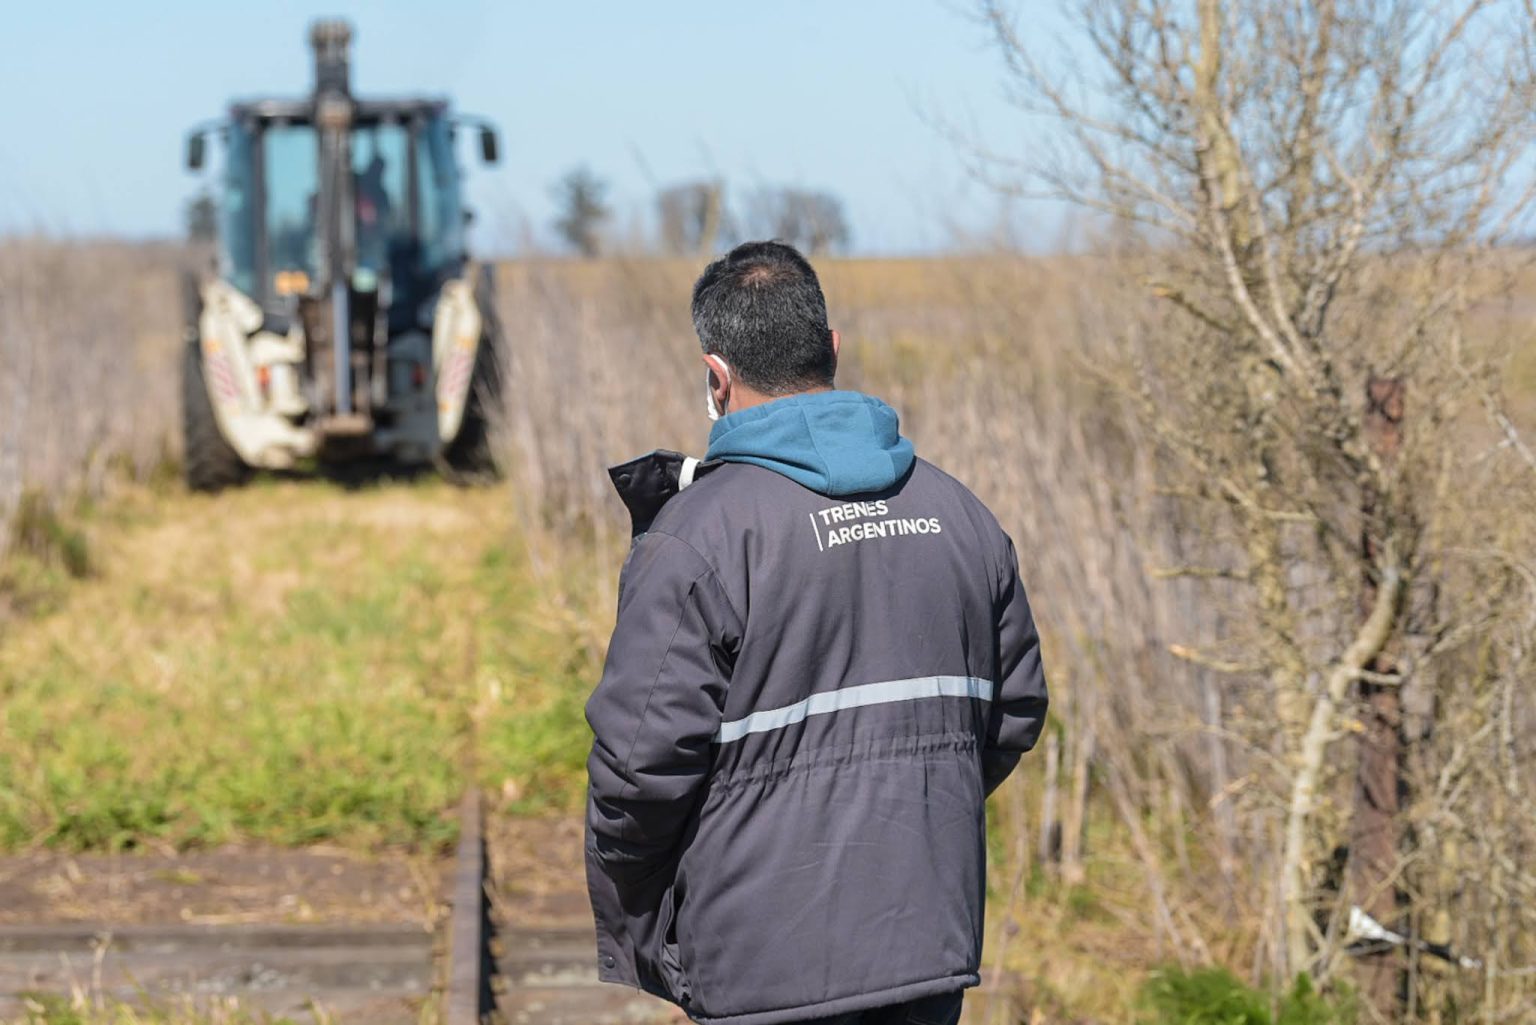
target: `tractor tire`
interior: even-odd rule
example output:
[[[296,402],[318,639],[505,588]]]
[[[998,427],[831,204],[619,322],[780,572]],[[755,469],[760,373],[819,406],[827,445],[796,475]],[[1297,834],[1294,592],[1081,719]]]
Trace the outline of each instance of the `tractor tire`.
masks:
[[[182,371],[183,401],[184,479],[191,491],[214,492],[245,483],[253,473],[225,438],[220,430],[205,381],[200,345],[195,340],[185,347]]]
[[[442,452],[443,475],[454,484],[467,485],[495,482],[500,475],[494,452],[493,433],[495,419],[499,414],[502,391],[500,348],[500,332],[491,326],[481,341],[477,351],[463,417],[458,434]]]

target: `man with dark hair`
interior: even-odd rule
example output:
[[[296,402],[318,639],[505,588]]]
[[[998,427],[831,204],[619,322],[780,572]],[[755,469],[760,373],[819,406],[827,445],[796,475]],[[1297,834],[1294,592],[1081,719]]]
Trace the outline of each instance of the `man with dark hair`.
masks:
[[[694,287],[692,303],[693,319],[711,372],[720,375],[731,365],[741,368],[743,379],[761,395],[777,396],[831,388],[835,371],[838,341],[828,326],[825,301],[816,276],[808,262],[792,247],[772,241],[742,244],[728,256],[709,265]]]
[[[891,408],[874,397],[832,389],[839,347],[815,272],[799,252],[779,242],[741,245],[705,270],[693,291],[692,312],[707,369],[707,403],[714,425],[704,462],[658,451],[610,471],[634,521],[635,540],[621,576],[618,616],[602,679],[586,706],[595,739],[589,761],[587,864],[602,979],[639,987],[677,1003],[697,1022],[731,1025],[819,1022],[838,1025],[954,1025],[964,988],[978,984],[985,889],[985,800],[1034,744],[1043,726],[1047,698],[1037,635],[1011,543],[987,509],[965,487],[915,455]]]

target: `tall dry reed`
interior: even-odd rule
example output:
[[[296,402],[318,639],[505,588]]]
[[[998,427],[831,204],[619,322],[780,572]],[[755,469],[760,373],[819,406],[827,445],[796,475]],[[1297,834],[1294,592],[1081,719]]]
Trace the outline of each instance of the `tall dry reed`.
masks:
[[[18,238],[0,241],[0,560],[25,491],[46,503],[101,493],[115,468],[140,476],[149,473],[173,451],[179,405],[177,349],[181,336],[181,312],[176,285],[177,250],[167,247],[111,242],[82,243],[45,238]]]

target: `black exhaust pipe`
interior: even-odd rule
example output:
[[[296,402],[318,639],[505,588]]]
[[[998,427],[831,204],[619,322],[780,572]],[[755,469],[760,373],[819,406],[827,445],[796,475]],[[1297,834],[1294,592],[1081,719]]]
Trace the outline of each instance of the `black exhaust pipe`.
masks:
[[[333,412],[341,417],[354,413],[351,332],[351,280],[355,255],[353,232],[353,187],[350,163],[350,132],[354,113],[350,89],[350,44],[353,32],[349,23],[336,18],[314,21],[309,32],[315,66],[314,123],[318,132],[320,169],[318,205],[324,232],[324,281],[330,301],[329,333],[332,352]]]
[[[345,96],[350,94],[350,70],[349,53],[352,30],[350,24],[343,20],[318,20],[311,25],[310,39],[314,54],[315,74],[315,90],[317,94],[338,93]]]

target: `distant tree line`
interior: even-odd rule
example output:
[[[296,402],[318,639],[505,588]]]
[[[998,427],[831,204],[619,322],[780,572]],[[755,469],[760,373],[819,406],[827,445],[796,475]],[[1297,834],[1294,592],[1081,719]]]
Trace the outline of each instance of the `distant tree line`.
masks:
[[[737,204],[728,203],[725,180],[715,177],[675,182],[658,189],[654,198],[654,227],[642,241],[645,247],[670,255],[706,255],[748,238],[776,238],[814,255],[847,250],[852,239],[842,199],[831,192],[804,187],[765,185],[746,192]],[[609,197],[609,183],[583,164],[566,172],[551,188],[557,211],[552,226],[561,244],[583,257],[600,256],[614,247],[614,209]],[[187,238],[193,243],[210,244],[218,240],[218,209],[214,193],[205,189],[188,200],[183,213]]]
[[[676,182],[658,189],[655,199],[655,231],[648,243],[657,250],[672,255],[706,255],[732,243],[749,238],[774,238],[786,241],[813,255],[846,250],[852,240],[842,200],[830,192],[794,186],[762,186],[746,194],[738,206],[728,203],[725,183],[720,177]],[[574,252],[586,257],[600,256],[611,245],[614,210],[608,199],[608,183],[583,164],[569,171],[552,187],[557,210],[553,226],[561,242]]]

